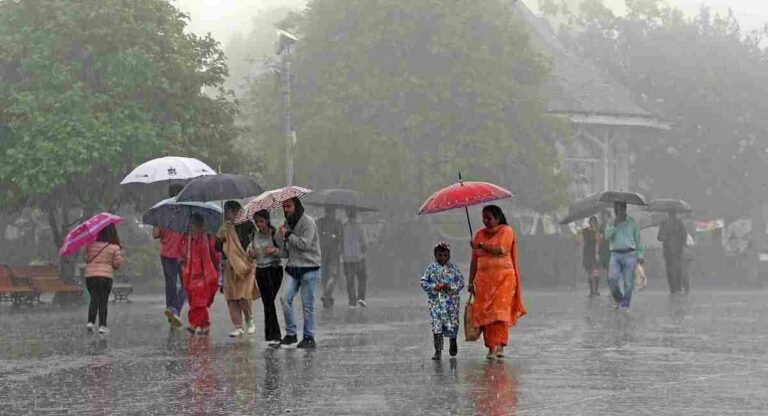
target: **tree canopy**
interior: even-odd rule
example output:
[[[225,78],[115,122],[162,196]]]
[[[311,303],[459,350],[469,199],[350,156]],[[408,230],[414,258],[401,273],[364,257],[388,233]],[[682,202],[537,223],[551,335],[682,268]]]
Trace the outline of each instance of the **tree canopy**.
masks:
[[[294,82],[294,109],[298,137],[296,172],[297,182],[316,187],[348,187],[386,196],[398,193],[421,199],[430,191],[455,180],[457,171],[462,170],[468,178],[495,181],[513,188],[521,205],[550,211],[562,203],[565,180],[557,171],[558,163],[553,144],[561,126],[546,114],[541,88],[548,75],[548,61],[531,47],[525,25],[512,3],[504,0],[470,1],[416,0],[404,3],[381,0],[312,0],[306,10],[282,23],[301,37],[292,58]],[[244,101],[243,117],[251,129],[251,142],[264,153],[271,182],[282,182],[282,136],[279,122],[280,100],[272,74],[255,79]]]
[[[185,33],[186,17],[165,0],[104,0],[87,2],[51,0],[41,0],[33,2],[0,1],[0,161],[0,203],[6,209],[15,206],[35,206],[47,211],[57,240],[72,221],[72,212],[88,213],[116,206],[119,179],[138,164],[150,158],[171,154],[199,157],[216,167],[231,164],[230,142],[236,134],[234,123],[236,105],[222,87],[227,71],[223,54],[214,38]]]
[[[653,194],[687,199],[702,211],[717,215],[748,215],[753,207],[768,203],[768,184],[764,179],[768,171],[768,100],[768,59],[765,30],[744,32],[734,16],[713,14],[704,6],[695,17],[688,18],[679,10],[656,0],[627,1],[628,14],[616,16],[598,0],[588,0],[583,2],[571,25],[563,33],[563,38],[575,49],[598,64],[604,70],[629,86],[642,106],[672,123],[672,133],[640,144],[634,174]]]

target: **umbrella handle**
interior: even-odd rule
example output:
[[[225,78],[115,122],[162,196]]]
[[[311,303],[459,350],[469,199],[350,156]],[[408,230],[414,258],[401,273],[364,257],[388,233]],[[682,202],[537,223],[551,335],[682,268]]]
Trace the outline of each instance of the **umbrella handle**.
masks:
[[[473,232],[469,214],[468,209],[468,207],[465,207],[465,211],[468,225],[470,233],[470,241],[472,241],[473,237]]]

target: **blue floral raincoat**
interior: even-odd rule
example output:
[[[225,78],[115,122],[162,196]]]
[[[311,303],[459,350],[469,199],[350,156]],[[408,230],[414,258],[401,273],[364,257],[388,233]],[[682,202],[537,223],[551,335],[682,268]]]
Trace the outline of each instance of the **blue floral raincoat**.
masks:
[[[427,293],[428,302],[432,324],[432,330],[434,334],[441,334],[450,338],[454,338],[458,335],[460,308],[460,297],[459,293],[464,287],[464,278],[459,268],[449,262],[444,265],[434,262],[426,270],[420,281],[422,289]],[[435,284],[446,284],[449,289],[438,291],[434,290]]]

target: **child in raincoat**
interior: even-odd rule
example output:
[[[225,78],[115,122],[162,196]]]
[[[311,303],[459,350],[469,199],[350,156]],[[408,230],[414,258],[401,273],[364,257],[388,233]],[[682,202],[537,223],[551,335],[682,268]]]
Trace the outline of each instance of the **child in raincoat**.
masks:
[[[433,360],[441,359],[444,337],[448,337],[450,341],[450,348],[449,352],[452,357],[458,353],[457,339],[459,324],[460,300],[459,294],[464,285],[464,278],[460,270],[450,262],[450,247],[447,243],[441,242],[434,247],[435,262],[429,265],[420,281],[422,289],[427,293],[428,302],[431,319],[435,353]]]
[[[189,305],[188,319],[190,332],[199,335],[204,335],[209,333],[211,323],[209,319],[208,309],[213,302],[215,294],[218,288],[218,265],[220,261],[219,255],[215,248],[215,237],[205,232],[203,215],[193,214],[190,219],[190,232],[182,245],[182,265],[181,272],[183,286],[186,292]]]

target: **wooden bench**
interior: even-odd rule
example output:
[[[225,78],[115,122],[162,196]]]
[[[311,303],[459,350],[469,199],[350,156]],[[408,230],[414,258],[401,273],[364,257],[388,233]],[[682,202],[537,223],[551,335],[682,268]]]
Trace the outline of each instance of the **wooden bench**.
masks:
[[[12,269],[6,266],[0,266],[0,292],[4,301],[11,301],[14,305],[29,304],[35,303],[39,298],[39,292],[30,283],[27,279],[16,277],[13,273]]]
[[[60,276],[59,268],[56,266],[20,266],[11,268],[12,275],[17,278],[22,278],[27,279],[35,290],[40,293],[82,293],[83,288],[79,285],[64,281]]]

